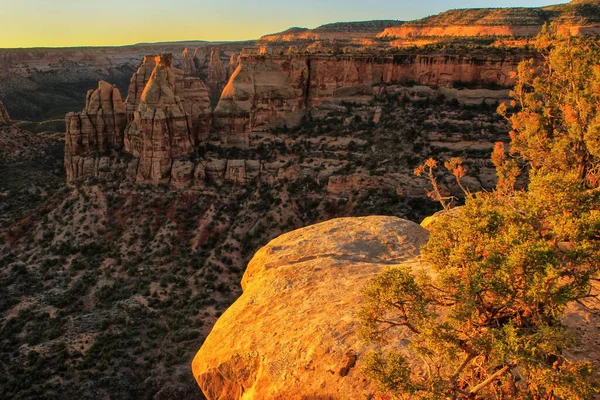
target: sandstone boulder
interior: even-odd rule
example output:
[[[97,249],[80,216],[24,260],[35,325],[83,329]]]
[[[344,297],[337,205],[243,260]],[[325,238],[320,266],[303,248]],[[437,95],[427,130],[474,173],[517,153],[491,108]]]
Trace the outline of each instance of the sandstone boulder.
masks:
[[[242,281],[243,295],[221,316],[192,363],[195,378],[208,399],[362,399],[374,395],[376,390],[373,384],[365,380],[360,371],[363,355],[367,349],[357,335],[359,324],[356,314],[361,304],[361,290],[371,277],[394,265],[418,265],[419,248],[426,242],[428,235],[426,230],[414,223],[391,217],[366,217],[337,219],[288,233],[272,241],[258,252],[251,261]]]

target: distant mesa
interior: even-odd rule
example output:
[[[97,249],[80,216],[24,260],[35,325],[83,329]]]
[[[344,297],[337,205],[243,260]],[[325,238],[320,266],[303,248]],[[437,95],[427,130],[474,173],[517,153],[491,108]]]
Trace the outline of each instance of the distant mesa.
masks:
[[[525,37],[537,35],[545,23],[557,23],[560,29],[572,35],[600,34],[600,2],[596,0],[575,0],[570,3],[536,8],[478,8],[450,10],[445,12],[418,20],[408,22],[401,25],[387,28],[376,36],[380,38],[444,37],[507,36]]]
[[[385,28],[399,25],[403,21],[393,20],[375,20],[371,21],[349,22],[341,22],[328,24],[320,26],[314,29],[295,27],[290,28],[282,32],[266,35],[261,37],[260,41],[267,42],[287,42],[307,40],[337,40],[367,38],[373,38]]]

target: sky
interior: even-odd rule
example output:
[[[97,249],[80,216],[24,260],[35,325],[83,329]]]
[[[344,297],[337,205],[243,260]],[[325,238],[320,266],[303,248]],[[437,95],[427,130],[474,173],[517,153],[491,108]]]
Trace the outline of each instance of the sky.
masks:
[[[194,40],[222,41],[255,39],[265,34],[282,31],[292,26],[298,26],[312,28],[329,22],[383,19],[413,20],[453,8],[486,7],[512,7],[519,6],[532,7],[564,2],[560,0],[445,0],[320,0],[222,0],[218,1],[198,0],[0,0],[0,48],[122,45],[147,42]]]

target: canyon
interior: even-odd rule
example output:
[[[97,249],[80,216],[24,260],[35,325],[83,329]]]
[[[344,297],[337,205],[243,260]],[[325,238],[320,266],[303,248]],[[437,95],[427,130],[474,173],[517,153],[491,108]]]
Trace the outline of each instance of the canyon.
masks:
[[[9,173],[0,173],[0,348],[7,373],[0,378],[0,397],[27,399],[38,398],[183,399],[200,397],[199,384],[208,399],[289,397],[298,394],[345,399],[353,391],[372,395],[373,387],[359,378],[361,348],[350,310],[340,305],[359,302],[359,284],[390,263],[418,263],[418,247],[429,235],[417,224],[440,209],[426,194],[427,182],[412,172],[423,159],[461,157],[468,172],[464,182],[473,191],[495,187],[496,175],[489,157],[495,141],[509,141],[507,122],[496,113],[497,105],[508,100],[518,62],[537,56],[528,44],[546,16],[570,28],[572,34],[594,34],[599,24],[593,17],[599,1],[581,1],[535,11],[454,11],[419,22],[375,21],[330,24],[315,29],[295,28],[248,42],[187,42],[146,44],[109,48],[45,49],[0,49],[0,167]],[[261,338],[262,327],[273,322],[266,311],[275,308],[282,320],[313,285],[316,291],[301,311],[296,338],[292,335],[294,323],[278,325],[277,337]],[[462,191],[451,177],[439,174],[441,191],[460,200]],[[324,335],[322,325],[332,314],[341,316],[327,325],[336,337]],[[318,337],[320,342],[306,347],[299,338]],[[317,370],[322,379],[307,384],[307,376]],[[580,18],[580,7],[589,10],[587,19]],[[250,318],[258,312],[266,319]]]

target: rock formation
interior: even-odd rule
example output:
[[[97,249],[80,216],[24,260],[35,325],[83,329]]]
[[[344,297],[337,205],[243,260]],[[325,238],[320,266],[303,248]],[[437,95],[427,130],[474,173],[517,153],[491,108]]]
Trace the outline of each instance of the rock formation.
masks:
[[[366,217],[337,219],[284,234],[259,250],[250,262],[242,280],[243,294],[219,319],[192,362],[194,376],[208,400],[296,399],[375,399],[377,388],[361,372],[364,354],[370,350],[358,336],[359,323],[357,313],[361,306],[361,290],[370,279],[389,267],[410,266],[415,272],[427,268],[419,260],[419,249],[428,240],[428,232],[418,224],[392,217]],[[580,343],[570,356],[598,363],[600,358],[595,337],[597,318],[581,306],[575,304],[567,312],[564,320]],[[401,341],[396,346],[408,346],[407,341]]]
[[[221,91],[227,82],[227,72],[223,63],[220,57],[220,49],[216,48],[213,48],[210,53],[210,57],[208,67],[207,85],[208,85],[211,95],[217,97],[220,95]]]
[[[263,36],[260,40],[267,42],[287,42],[313,40],[324,40],[328,41],[335,40],[347,40],[356,39],[373,38],[379,33],[387,27],[396,26],[402,23],[402,21],[392,20],[378,20],[376,21],[344,22],[327,24],[311,29],[294,27],[282,32]]]
[[[143,92],[152,74],[160,59],[159,56],[153,55],[145,55],[142,63],[136,72],[132,75],[128,91],[128,95],[126,100],[128,113],[132,115],[139,103]]]
[[[183,72],[184,72],[185,76],[193,76],[193,77],[197,76],[198,72],[196,66],[195,60],[194,59],[194,55],[190,54],[188,48],[185,48],[182,54],[182,58],[181,60]]]
[[[361,375],[362,356],[367,349],[357,336],[358,323],[356,315],[361,303],[361,290],[370,278],[392,265],[418,265],[419,247],[427,241],[428,231],[413,223],[390,217],[368,217],[352,219],[338,219],[288,233],[272,241],[254,256],[242,280],[243,295],[220,318],[192,363],[195,378],[209,400],[320,398],[348,399],[371,398],[376,388]]]
[[[227,76],[227,80],[229,80],[239,65],[239,56],[234,53],[235,54],[232,54],[228,65]]]
[[[301,59],[281,62],[283,60],[267,60],[253,57],[243,59],[224,89],[215,111],[215,127],[219,132],[229,134],[242,134],[274,124],[293,126],[299,121],[301,116],[298,112],[304,109],[303,95],[306,90],[308,82],[308,67],[305,61]]]
[[[11,124],[11,121],[9,115],[4,106],[2,102],[0,100],[0,126],[6,126]]]
[[[123,138],[127,120],[126,109],[118,89],[107,82],[100,81],[97,89],[88,91],[86,98],[86,106],[82,112],[67,114],[66,119],[65,152],[65,163],[68,180],[74,180],[90,174],[97,166],[98,157],[108,154],[112,150],[120,150],[123,146]]]
[[[176,74],[172,64],[172,55],[162,55],[147,84],[141,95],[140,102],[134,114],[133,120],[127,128],[125,134],[125,150],[139,159],[137,181],[158,183],[168,181],[173,160],[179,157],[190,154],[193,150],[195,141],[192,125],[192,117],[185,112],[184,104],[176,94]]]
[[[541,31],[543,24],[554,22],[562,32],[574,35],[594,35],[600,33],[600,25],[597,20],[600,13],[600,3],[596,0],[575,0],[567,4],[561,4],[537,8],[480,8],[451,10],[419,20],[409,22],[396,26],[387,28],[377,35],[380,38],[452,37],[502,36],[521,37],[527,37],[534,36]]]

